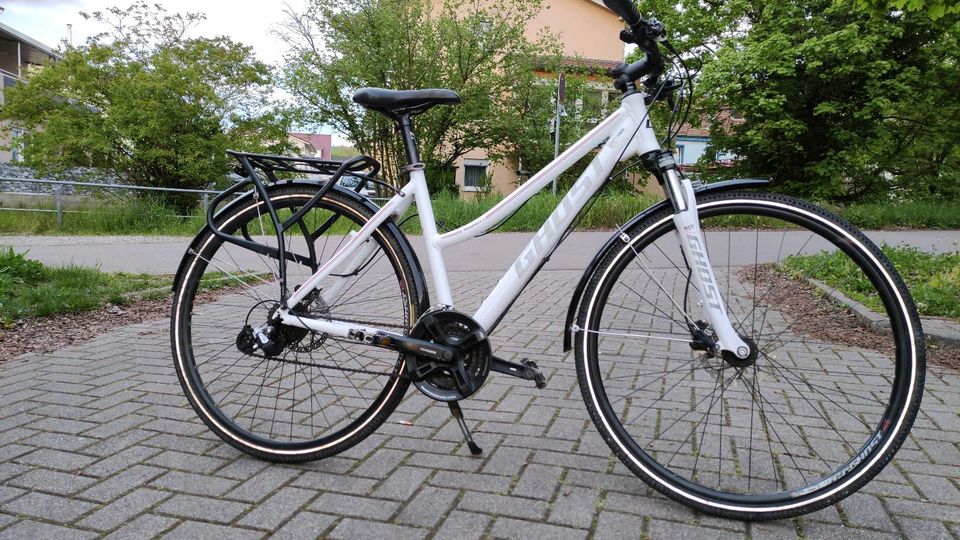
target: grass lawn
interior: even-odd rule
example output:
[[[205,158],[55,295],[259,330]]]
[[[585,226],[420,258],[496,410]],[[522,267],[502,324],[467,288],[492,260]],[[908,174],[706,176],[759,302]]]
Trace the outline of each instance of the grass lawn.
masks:
[[[893,263],[907,284],[922,316],[932,316],[960,318],[960,252],[936,255],[910,247],[897,247],[883,246],[882,250]],[[788,257],[782,264],[789,270],[825,282],[875,311],[882,311],[882,304],[876,296],[870,294],[873,288],[866,277],[855,268],[849,258],[839,253],[822,253],[817,255]]]
[[[173,275],[134,274],[121,272],[106,273],[94,268],[73,265],[52,267],[13,252],[11,247],[0,247],[0,325],[7,325],[17,320],[99,309],[108,304],[123,305],[137,301],[163,298],[170,295]],[[228,276],[220,272],[207,272],[199,288],[202,292],[235,288],[241,283],[258,284],[270,275],[265,273],[256,273]]]
[[[66,212],[63,217],[63,227],[58,227],[55,212],[24,212],[7,209],[0,211],[0,234],[45,235],[152,235],[193,236],[206,222],[199,209],[190,217],[177,217],[175,211],[150,198],[120,198],[106,200],[96,205],[82,207]]]
[[[0,248],[0,323],[8,324],[18,319],[39,317],[72,312],[99,309],[108,303],[125,304],[132,295],[148,298],[162,297],[168,293],[172,277],[145,274],[107,273],[91,268],[76,266],[49,267],[16,253],[10,248]]]

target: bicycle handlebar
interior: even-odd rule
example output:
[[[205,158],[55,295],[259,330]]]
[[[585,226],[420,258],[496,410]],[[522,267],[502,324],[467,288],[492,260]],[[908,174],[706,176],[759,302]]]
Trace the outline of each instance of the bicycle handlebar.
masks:
[[[605,5],[620,16],[630,28],[621,32],[620,39],[626,43],[637,44],[646,54],[642,59],[630,64],[622,64],[610,70],[608,74],[616,79],[615,86],[622,91],[627,91],[632,86],[634,81],[646,76],[644,83],[649,89],[655,86],[665,67],[658,43],[665,38],[665,30],[663,24],[654,18],[646,22],[637,10],[633,0],[603,0]]]
[[[632,29],[636,29],[644,22],[641,16],[637,10],[632,0],[603,0],[603,3],[610,9],[619,15]]]

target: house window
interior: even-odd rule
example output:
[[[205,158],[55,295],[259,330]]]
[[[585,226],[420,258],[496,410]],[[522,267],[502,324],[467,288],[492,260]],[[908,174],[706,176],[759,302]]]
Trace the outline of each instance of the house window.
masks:
[[[22,161],[22,150],[23,144],[20,139],[24,134],[24,130],[17,128],[13,128],[11,134],[12,142],[13,144],[11,150],[11,162],[16,163]]]
[[[464,160],[464,191],[476,191],[484,189],[488,185],[487,172],[488,162],[485,160],[469,160]]]
[[[677,145],[676,150],[676,154],[677,162],[682,165],[685,164],[684,157],[684,145]]]

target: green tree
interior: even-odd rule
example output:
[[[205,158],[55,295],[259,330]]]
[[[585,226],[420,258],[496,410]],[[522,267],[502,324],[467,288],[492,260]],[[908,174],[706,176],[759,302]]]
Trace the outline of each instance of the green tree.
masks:
[[[960,97],[955,89],[960,88],[960,28],[957,16],[947,15],[934,20],[925,12],[891,12],[878,16],[854,9],[852,2],[833,0],[808,0],[798,3],[755,0],[743,6],[742,35],[722,38],[715,57],[706,62],[700,81],[703,109],[713,120],[710,133],[718,149],[731,151],[739,156],[738,173],[771,176],[777,188],[808,196],[843,201],[897,197],[956,197],[960,189]],[[720,119],[727,110],[742,114],[742,122],[725,122]]]
[[[109,30],[90,39],[84,46],[64,50],[61,60],[32,74],[28,83],[7,90],[0,117],[27,129],[23,139],[25,164],[45,174],[75,166],[89,166],[108,170],[124,182],[139,185],[178,188],[199,188],[222,182],[230,168],[225,149],[281,150],[285,145],[288,120],[271,106],[271,70],[255,58],[250,48],[223,38],[188,38],[187,31],[204,17],[198,14],[168,14],[160,7],[138,2],[126,9],[115,8],[83,15],[108,26]],[[183,208],[197,199],[171,196],[170,201]]]
[[[525,37],[525,26],[541,9],[541,1],[499,0],[481,3],[469,0],[448,0],[441,5],[427,0],[363,0],[348,4],[338,0],[312,0],[304,13],[289,12],[284,35],[291,45],[285,72],[284,85],[300,104],[300,118],[303,123],[331,127],[352,140],[358,151],[382,161],[386,179],[394,182],[405,158],[392,121],[352,103],[351,96],[359,88],[369,86],[398,89],[447,88],[457,91],[463,103],[452,107],[437,107],[416,119],[419,148],[435,190],[453,187],[452,167],[456,159],[474,148],[487,148],[494,159],[520,158],[523,169],[531,170],[553,155],[549,121],[553,114],[554,81],[541,75],[559,70],[560,54],[556,39],[546,33],[533,42]],[[578,133],[591,114],[580,106],[561,131],[566,139]],[[585,87],[583,77],[573,79],[574,95]],[[576,102],[576,96],[568,94],[568,102]]]

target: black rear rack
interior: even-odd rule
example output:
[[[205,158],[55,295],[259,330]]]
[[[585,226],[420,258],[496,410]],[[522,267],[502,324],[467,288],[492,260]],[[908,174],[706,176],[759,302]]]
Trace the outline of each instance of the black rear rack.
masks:
[[[239,164],[234,170],[242,179],[216,196],[206,210],[207,223],[213,234],[225,241],[251,250],[262,255],[277,259],[282,302],[287,299],[286,272],[286,260],[301,264],[307,264],[316,271],[312,245],[308,245],[312,254],[307,257],[286,252],[284,233],[293,226],[331,190],[345,174],[359,179],[354,191],[359,192],[367,183],[387,185],[375,178],[381,169],[379,162],[368,156],[360,155],[343,162],[339,162],[307,157],[296,157],[240,152],[228,150],[227,154],[237,159]],[[214,222],[214,212],[221,203],[252,185],[255,198],[260,198],[264,203],[277,235],[277,247],[256,242],[245,232],[242,238],[222,232]],[[316,194],[293,215],[281,222],[271,202],[263,179],[275,184],[282,181],[276,176],[278,172],[329,176],[323,182]],[[320,227],[325,230],[333,225],[331,221]]]
[[[247,178],[256,170],[260,170],[272,181],[277,181],[275,172],[289,172],[307,174],[319,174],[338,178],[344,174],[374,180],[381,168],[379,163],[371,157],[360,155],[343,162],[332,161],[309,157],[298,157],[240,152],[228,150],[227,154],[237,159],[240,164],[233,170],[241,176]]]

